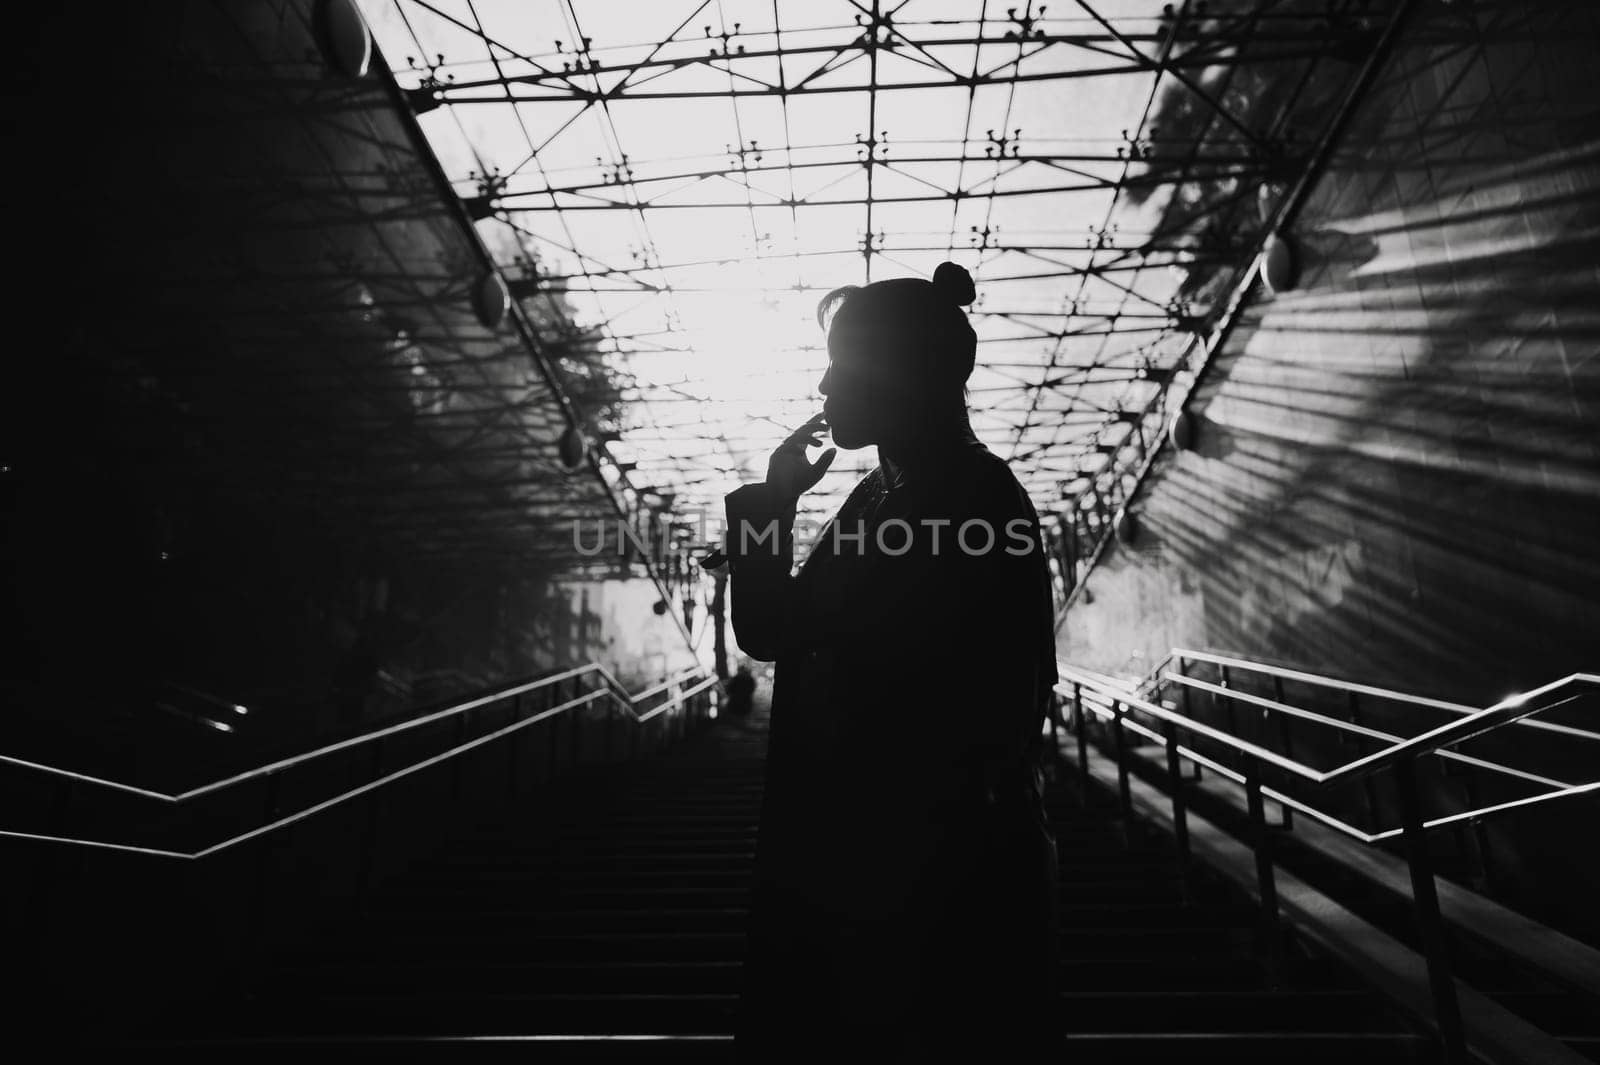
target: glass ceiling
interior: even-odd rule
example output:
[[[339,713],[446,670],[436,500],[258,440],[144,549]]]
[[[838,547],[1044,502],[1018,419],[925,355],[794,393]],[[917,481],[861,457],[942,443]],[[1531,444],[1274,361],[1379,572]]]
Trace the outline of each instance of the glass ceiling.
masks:
[[[1262,228],[1367,41],[1369,2],[1241,0],[1200,5],[1132,0],[991,3],[977,0],[364,0],[372,32],[460,196],[480,205],[478,229],[504,266],[537,261],[536,291],[563,294],[627,386],[619,433],[602,446],[637,489],[670,497],[679,516],[717,515],[725,491],[764,474],[766,455],[785,433],[820,408],[815,388],[827,361],[814,310],[820,295],[840,284],[929,273],[945,258],[964,264],[977,280],[978,365],[969,383],[976,431],[1019,474],[1043,514],[1130,477],[1158,436],[1230,288],[1253,259]],[[872,450],[843,454],[806,505],[827,514],[876,459]]]

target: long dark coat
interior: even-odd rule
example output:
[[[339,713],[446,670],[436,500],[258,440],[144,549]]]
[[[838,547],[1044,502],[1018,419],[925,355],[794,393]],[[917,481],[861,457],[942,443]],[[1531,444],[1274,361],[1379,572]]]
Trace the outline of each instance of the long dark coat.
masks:
[[[743,651],[776,664],[769,751],[736,1041],[741,1062],[775,1062],[870,1048],[877,1061],[1030,1051],[1055,1045],[1056,850],[1039,796],[1041,732],[1056,675],[1050,585],[1036,512],[1007,466],[971,436],[925,458],[896,486],[876,469],[858,485],[793,577],[791,522],[763,485],[748,485],[727,496],[733,629]],[[775,520],[782,535],[756,539]]]

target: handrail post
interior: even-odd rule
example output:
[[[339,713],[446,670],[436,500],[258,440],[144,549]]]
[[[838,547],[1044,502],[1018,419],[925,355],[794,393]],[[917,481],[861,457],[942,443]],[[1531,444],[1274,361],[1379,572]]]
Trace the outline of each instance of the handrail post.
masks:
[[[554,781],[559,775],[560,728],[563,714],[554,714],[548,719],[549,725],[547,750],[548,772],[547,781]],[[563,701],[563,682],[557,681],[550,686],[550,695],[547,710],[552,709]]]
[[[1467,836],[1470,840],[1476,867],[1478,888],[1493,898],[1496,888],[1496,880],[1492,867],[1493,859],[1489,835],[1481,818],[1472,818],[1467,825]],[[1475,809],[1478,804],[1477,790],[1474,786],[1474,777],[1468,772],[1462,779],[1464,801],[1467,809]]]
[[[462,758],[456,757],[451,760],[451,800],[459,800],[462,788]],[[459,746],[465,742],[467,730],[465,714],[458,714],[455,718],[455,745]]]
[[[1265,967],[1270,984],[1275,987],[1280,983],[1281,971],[1279,948],[1278,903],[1273,863],[1270,830],[1266,823],[1259,765],[1254,758],[1248,758],[1245,767],[1245,781],[1249,819],[1255,860],[1260,907],[1258,932],[1265,957]]]
[[[1227,720],[1229,733],[1237,738],[1242,739],[1237,718],[1237,708],[1231,696],[1225,697],[1219,695],[1215,697],[1223,703],[1224,714]],[[1219,666],[1219,687],[1231,690],[1231,675],[1229,666]]]
[[[1186,684],[1179,684],[1180,691],[1181,711],[1184,716],[1194,721],[1195,717],[1192,707],[1190,686]],[[1176,669],[1180,676],[1188,677],[1188,663],[1186,658],[1182,656],[1176,656]],[[1202,767],[1196,760],[1193,764],[1193,779],[1198,782],[1202,776]]]
[[[257,851],[251,910],[251,926],[242,938],[246,944],[243,961],[247,987],[254,990],[263,971],[260,963],[266,940],[266,926],[270,892],[269,885],[272,855],[280,838],[276,833],[256,841]],[[264,777],[264,797],[262,823],[269,823],[277,816],[279,804],[280,776],[277,772]]]
[[[368,894],[373,878],[380,803],[378,792],[373,792],[366,797],[367,813],[365,820],[358,869],[356,889],[358,900],[364,899]],[[370,777],[376,781],[382,774],[382,740],[373,742],[370,760]]]
[[[1119,802],[1123,816],[1130,816],[1132,811],[1128,759],[1123,719],[1125,711],[1121,700],[1112,700],[1113,718],[1114,747],[1117,765]]]
[[[23,942],[42,950],[51,933],[51,926],[58,913],[54,888],[57,880],[63,876],[68,854],[53,848],[41,847],[36,849],[36,858],[33,864],[31,889],[25,905],[17,915],[20,930],[28,937]],[[70,810],[78,785],[69,777],[60,777],[46,824],[48,833],[67,835]]]
[[[1282,754],[1287,758],[1294,758],[1288,715],[1278,713],[1279,736],[1282,747]],[[1273,679],[1274,701],[1280,704],[1285,704],[1283,678],[1274,675]],[[1286,804],[1281,807],[1281,828],[1293,829],[1293,816],[1291,808]],[[1285,780],[1285,790],[1290,789],[1291,784]]]
[[[604,705],[602,726],[603,738],[603,761],[609,765],[614,759],[616,711],[611,701],[607,700]]]
[[[1186,810],[1186,797],[1183,790],[1184,783],[1180,764],[1176,724],[1169,721],[1164,724],[1163,732],[1166,750],[1166,764],[1171,802],[1178,873],[1185,904],[1190,903],[1190,848]]]
[[[571,708],[561,716],[569,717],[567,766],[571,768],[578,765],[582,749],[582,728],[583,722],[582,715],[583,705],[578,705]],[[577,698],[581,693],[581,688],[576,685],[572,697]]]
[[[1463,1065],[1466,1059],[1463,1026],[1442,922],[1418,787],[1415,757],[1403,757],[1395,763],[1398,796],[1419,934],[1423,945],[1443,1059],[1446,1065]]]
[[[1074,716],[1079,771],[1085,787],[1084,794],[1087,795],[1088,761],[1086,714],[1082,698],[1082,688],[1080,683],[1073,682],[1073,694]]]
[[[520,737],[514,737],[504,745],[507,749],[508,799],[516,798],[518,778],[517,768],[519,743]],[[522,698],[520,693],[511,697],[511,706],[509,718],[509,722],[514,722],[521,719],[521,708]]]
[[[1490,894],[1488,868],[1488,842],[1486,832],[1480,817],[1456,823],[1453,830],[1457,851],[1465,862],[1470,863],[1469,881],[1474,890]],[[1476,790],[1473,785],[1473,777],[1470,770],[1457,770],[1448,759],[1440,757],[1437,762],[1441,778],[1448,782],[1460,777],[1462,801],[1465,810],[1474,810],[1477,806]]]
[[[1375,784],[1372,774],[1368,773],[1362,777],[1363,793],[1369,828],[1378,824],[1378,805]],[[1348,703],[1349,717],[1351,724],[1359,726],[1361,722],[1360,704],[1358,694],[1352,690],[1348,695]],[[1357,733],[1356,746],[1358,754],[1363,757],[1368,753],[1368,742]]]

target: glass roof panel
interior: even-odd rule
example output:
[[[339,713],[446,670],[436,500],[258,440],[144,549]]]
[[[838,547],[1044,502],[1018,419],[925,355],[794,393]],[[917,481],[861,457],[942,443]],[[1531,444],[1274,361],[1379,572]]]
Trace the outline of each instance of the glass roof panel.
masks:
[[[582,323],[599,328],[598,351],[624,385],[625,409],[605,452],[637,488],[673,496],[679,513],[719,512],[722,493],[762,475],[769,449],[820,406],[815,390],[827,357],[814,314],[818,297],[838,285],[929,273],[945,258],[964,264],[977,280],[978,365],[970,382],[975,430],[1015,469],[1045,513],[1101,493],[1145,459],[1227,299],[1253,259],[1273,207],[1297,177],[1387,5],[1373,0],[1107,0],[1001,4],[964,0],[363,0],[382,55],[419,105],[419,121],[458,192],[492,205],[479,229],[512,276],[526,277],[517,259],[537,262],[537,285],[566,294]],[[805,507],[830,513],[873,455],[844,455]]]

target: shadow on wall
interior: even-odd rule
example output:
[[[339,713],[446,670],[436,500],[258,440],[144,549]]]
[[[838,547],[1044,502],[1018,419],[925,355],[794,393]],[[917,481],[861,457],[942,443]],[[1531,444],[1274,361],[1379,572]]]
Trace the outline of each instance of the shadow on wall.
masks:
[[[1143,674],[1173,646],[1199,647],[1479,706],[1600,662],[1600,559],[1593,544],[1600,493],[1600,310],[1594,299],[1600,248],[1600,125],[1590,67],[1600,36],[1592,6],[1482,4],[1421,18],[1383,73],[1295,225],[1303,272],[1299,290],[1255,302],[1194,400],[1198,446],[1162,458],[1135,509],[1141,532],[1131,545],[1114,543],[1065,614],[1058,641],[1064,659],[1096,670]],[[1488,823],[1508,897],[1541,914],[1588,913],[1589,903],[1571,893],[1600,875],[1570,848],[1570,827],[1581,813],[1572,802]],[[1441,722],[1400,715],[1384,726],[1408,734]]]
[[[1192,407],[1200,417],[1196,450],[1164,458],[1138,507],[1141,534],[1133,546],[1115,544],[1068,611],[1060,634],[1063,656],[1092,668],[1133,673],[1177,643],[1213,648],[1468,701],[1485,701],[1595,663],[1592,633],[1600,628],[1600,568],[1590,543],[1600,485],[1600,450],[1593,431],[1600,391],[1600,315],[1593,306],[1594,264],[1600,252],[1600,140],[1578,51],[1588,54],[1584,35],[1547,23],[1528,41],[1445,52],[1442,43],[1401,48],[1299,219],[1302,288],[1252,307]],[[1532,99],[1543,122],[1527,120]]]

